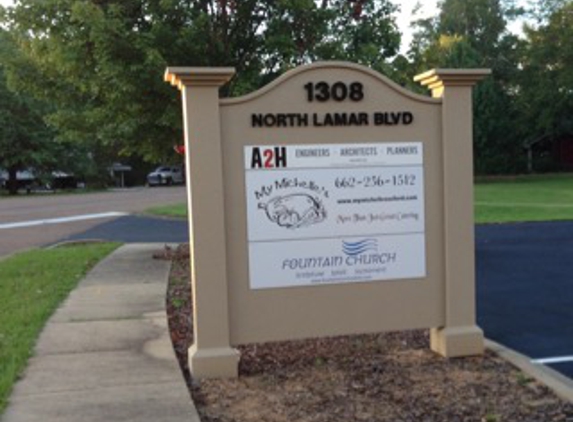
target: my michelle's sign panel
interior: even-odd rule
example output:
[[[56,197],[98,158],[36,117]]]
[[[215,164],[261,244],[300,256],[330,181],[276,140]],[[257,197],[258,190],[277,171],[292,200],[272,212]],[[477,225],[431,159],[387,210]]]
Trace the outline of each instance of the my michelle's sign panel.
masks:
[[[425,263],[423,149],[422,142],[408,143],[332,144],[273,146],[245,146],[245,162],[248,228],[250,285],[252,289],[282,287],[306,286],[320,284],[420,278],[425,276]],[[264,161],[272,158],[278,166],[266,166]]]
[[[442,150],[441,101],[410,93],[375,72],[360,66],[343,63],[324,63],[295,69],[258,91],[246,96],[220,101],[225,212],[230,335],[233,344],[355,333],[443,326],[444,322],[444,205]]]

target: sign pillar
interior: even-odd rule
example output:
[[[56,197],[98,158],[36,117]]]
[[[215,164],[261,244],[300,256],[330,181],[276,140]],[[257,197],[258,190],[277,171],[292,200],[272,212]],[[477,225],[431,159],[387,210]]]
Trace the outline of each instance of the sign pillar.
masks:
[[[234,68],[205,68],[173,67],[166,70],[165,80],[179,87],[182,93],[186,156],[186,175],[188,200],[191,262],[191,276],[194,311],[194,343],[188,352],[191,371],[196,378],[215,377],[237,377],[239,354],[231,345],[230,341],[227,270],[224,191],[220,118],[218,89],[234,75]]]
[[[446,357],[465,356],[484,353],[483,331],[476,325],[475,292],[475,260],[473,200],[473,164],[472,87],[491,72],[486,69],[463,70],[459,69],[436,69],[416,76],[415,80],[431,89],[433,97],[442,99],[444,211],[445,259],[445,326],[431,329],[431,349]]]

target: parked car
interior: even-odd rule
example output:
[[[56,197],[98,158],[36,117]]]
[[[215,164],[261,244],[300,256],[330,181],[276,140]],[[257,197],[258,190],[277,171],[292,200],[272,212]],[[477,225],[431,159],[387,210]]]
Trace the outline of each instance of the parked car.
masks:
[[[149,186],[157,186],[164,185],[179,184],[184,183],[184,174],[181,166],[160,166],[152,172],[147,175],[147,182]]]
[[[36,182],[36,178],[31,170],[23,170],[17,172],[16,177],[16,182],[19,189],[25,189],[31,186]],[[9,175],[7,170],[0,169],[0,185],[2,188],[6,188],[8,183]]]
[[[28,192],[35,191],[70,189],[74,189],[78,187],[78,182],[74,175],[59,171],[54,171],[49,173],[45,173],[40,176],[38,174],[34,169],[30,168],[16,172],[15,187],[19,190],[24,190]],[[0,188],[7,188],[8,180],[9,176],[7,171],[0,169]]]

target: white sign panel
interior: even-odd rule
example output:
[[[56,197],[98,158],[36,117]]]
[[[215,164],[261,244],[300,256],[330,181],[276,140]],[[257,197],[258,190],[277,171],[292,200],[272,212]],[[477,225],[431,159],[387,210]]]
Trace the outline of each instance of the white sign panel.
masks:
[[[305,286],[318,284],[418,278],[426,276],[425,247],[423,150],[421,142],[398,143],[266,146],[246,146],[245,152],[250,284],[253,289]]]

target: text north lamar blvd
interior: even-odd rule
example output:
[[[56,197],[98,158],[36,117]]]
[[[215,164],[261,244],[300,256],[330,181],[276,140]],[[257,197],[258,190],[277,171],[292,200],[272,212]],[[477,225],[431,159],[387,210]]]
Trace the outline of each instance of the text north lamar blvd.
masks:
[[[318,114],[320,113],[254,113],[251,117],[251,124],[253,128],[264,127],[307,127],[312,126],[316,127],[343,126],[367,126],[371,125],[378,126],[411,125],[415,118],[411,112],[403,111],[396,112],[376,112],[372,113],[362,112],[341,112]]]

